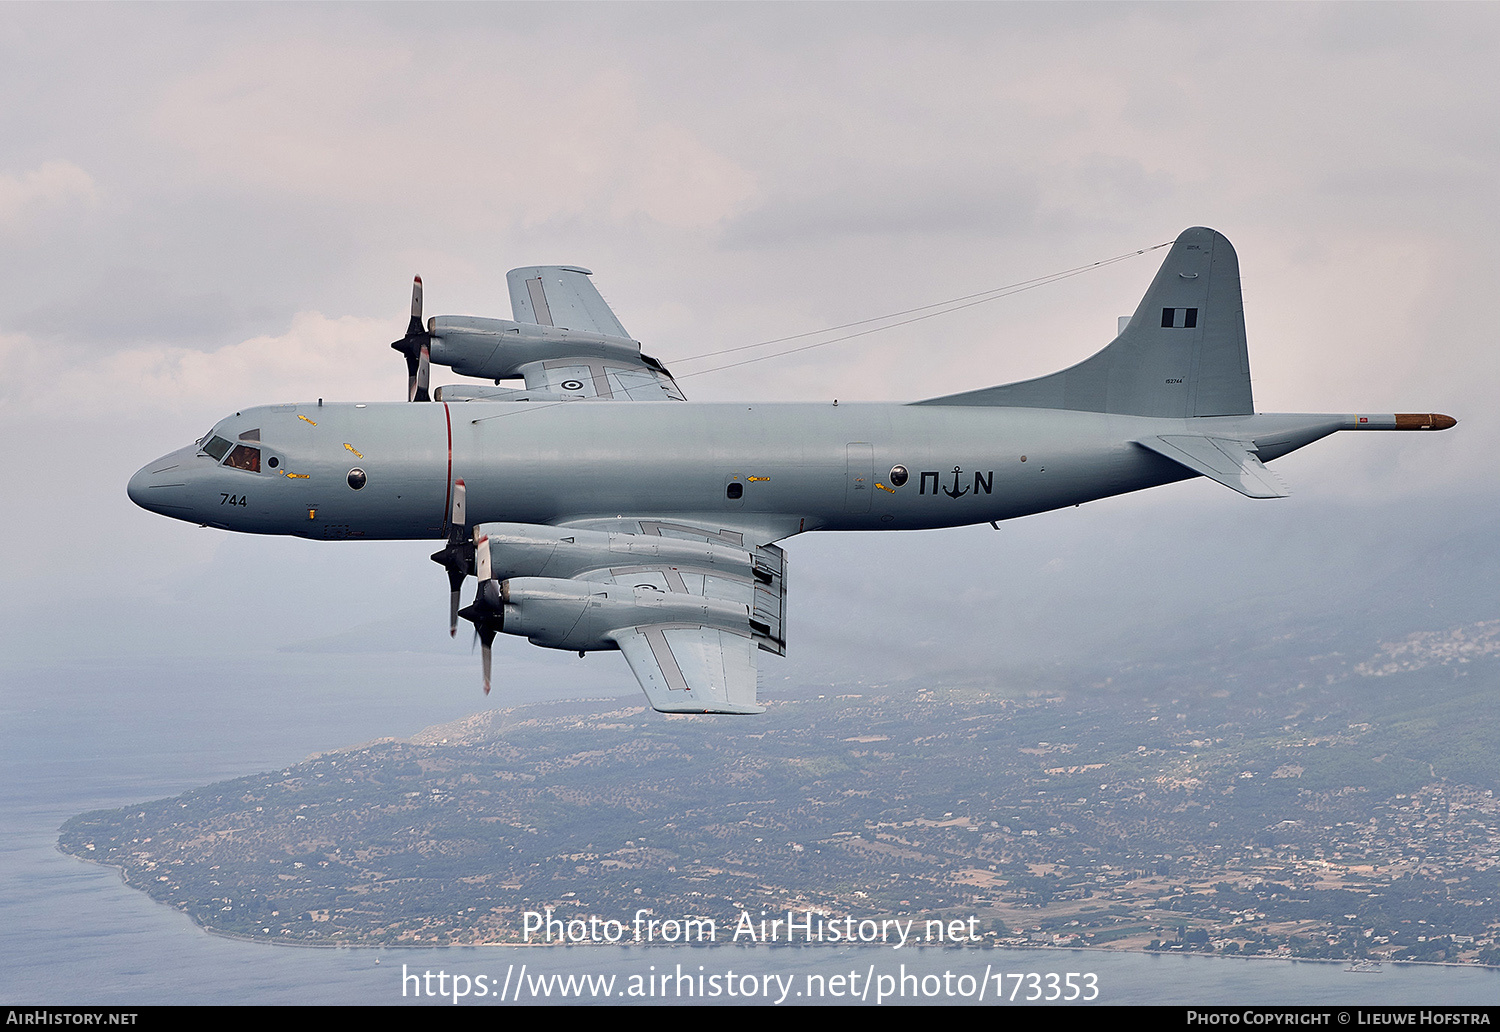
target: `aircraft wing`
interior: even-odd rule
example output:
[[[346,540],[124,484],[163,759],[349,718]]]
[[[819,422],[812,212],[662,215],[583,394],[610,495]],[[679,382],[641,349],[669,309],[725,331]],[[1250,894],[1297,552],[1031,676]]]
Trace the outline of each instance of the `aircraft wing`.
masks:
[[[759,714],[766,709],[757,702],[757,649],[748,636],[713,627],[668,624],[645,626],[618,631],[615,639],[653,708],[661,712]]]
[[[522,367],[527,392],[554,394],[569,397],[629,401],[686,400],[668,371],[649,356],[639,355],[635,362],[584,356],[552,359]]]
[[[581,332],[590,332],[625,338],[630,336],[593,284],[589,270],[573,266],[535,266],[511,270],[506,276],[515,322],[561,327]]]
[[[688,545],[706,560],[696,566],[685,548],[676,562],[626,562],[587,574],[588,579],[630,588],[643,603],[636,614],[641,621],[611,633],[654,709],[663,712],[755,714],[765,711],[756,698],[758,653],[763,650],[783,654],[784,553],[774,545],[749,549],[718,544],[713,549]],[[693,619],[693,607],[698,606],[699,619]],[[658,552],[666,542],[654,544]]]
[[[546,359],[520,367],[528,391],[554,393],[566,396],[618,400],[685,400],[669,371],[658,360],[643,354],[590,280],[590,271],[575,266],[537,266],[514,269],[506,274],[515,322],[558,328],[562,346]],[[577,342],[577,349],[566,346],[569,337]]]
[[[505,629],[550,647],[585,650],[618,647],[654,709],[664,712],[753,714],[765,711],[757,701],[757,661],[761,651],[784,655],[785,555],[778,546],[746,543],[742,534],[680,521],[637,519],[598,530],[576,525],[555,527],[515,524],[484,524],[475,530],[488,549],[497,578],[504,579]]]

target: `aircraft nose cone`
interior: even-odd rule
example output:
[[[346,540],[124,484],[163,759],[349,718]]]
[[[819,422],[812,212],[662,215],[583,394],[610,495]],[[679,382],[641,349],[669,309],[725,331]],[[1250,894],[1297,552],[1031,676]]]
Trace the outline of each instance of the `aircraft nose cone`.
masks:
[[[182,519],[192,519],[195,511],[188,498],[187,463],[193,459],[197,448],[188,447],[167,454],[144,466],[131,477],[127,485],[127,494],[134,503],[150,511]]]
[[[134,503],[144,508],[149,508],[146,500],[147,496],[147,487],[150,476],[150,467],[148,466],[136,472],[130,479],[127,485],[127,494]]]
[[[141,466],[130,479],[130,483],[124,484],[124,493],[130,496],[130,500],[140,507],[145,509],[145,470],[145,466]]]

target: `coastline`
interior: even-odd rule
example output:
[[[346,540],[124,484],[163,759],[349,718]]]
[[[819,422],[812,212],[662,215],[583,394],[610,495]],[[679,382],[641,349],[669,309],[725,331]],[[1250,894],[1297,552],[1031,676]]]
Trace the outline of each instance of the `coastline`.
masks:
[[[426,943],[324,942],[290,941],[269,936],[247,935],[200,924],[185,910],[156,899],[130,882],[128,868],[69,853],[58,844],[54,847],[62,855],[103,868],[115,870],[124,886],[142,893],[155,904],[188,917],[196,930],[215,938],[239,943],[295,949],[373,951],[384,950],[418,951],[435,950],[527,949],[532,950],[612,949],[659,951],[687,948],[698,949],[776,950],[857,949],[875,951],[895,951],[890,946],[841,943],[833,945],[807,942],[746,943],[694,943],[512,942],[496,941],[438,944]],[[1230,955],[1205,951],[1133,949],[1081,944],[1055,945],[1046,943],[1022,944],[997,942],[980,944],[912,945],[901,949],[958,953],[991,951],[1085,953],[1118,956],[1170,956],[1235,961],[1282,962],[1339,966],[1371,961],[1381,966],[1500,971],[1500,966],[1471,962],[1396,960],[1379,957],[1318,958],[1261,954]]]

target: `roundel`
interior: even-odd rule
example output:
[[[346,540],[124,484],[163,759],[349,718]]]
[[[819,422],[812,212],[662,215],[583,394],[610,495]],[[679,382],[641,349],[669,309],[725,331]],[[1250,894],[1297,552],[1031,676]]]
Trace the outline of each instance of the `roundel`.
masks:
[[[562,389],[570,391],[576,391],[581,390],[584,386],[582,382],[576,379],[570,379],[562,382],[560,385]]]

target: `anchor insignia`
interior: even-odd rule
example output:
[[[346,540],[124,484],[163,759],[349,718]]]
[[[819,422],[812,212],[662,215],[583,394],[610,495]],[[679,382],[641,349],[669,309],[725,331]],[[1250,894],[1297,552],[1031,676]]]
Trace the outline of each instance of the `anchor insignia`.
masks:
[[[968,493],[968,488],[959,489],[959,475],[962,469],[958,466],[953,467],[954,481],[952,488],[943,489],[944,493],[954,500]]]

